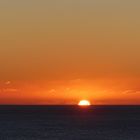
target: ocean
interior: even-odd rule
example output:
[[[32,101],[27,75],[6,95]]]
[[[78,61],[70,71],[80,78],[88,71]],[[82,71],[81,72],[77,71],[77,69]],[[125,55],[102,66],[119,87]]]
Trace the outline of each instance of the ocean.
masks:
[[[73,106],[0,106],[0,140],[140,140],[140,106],[91,106],[87,107]]]

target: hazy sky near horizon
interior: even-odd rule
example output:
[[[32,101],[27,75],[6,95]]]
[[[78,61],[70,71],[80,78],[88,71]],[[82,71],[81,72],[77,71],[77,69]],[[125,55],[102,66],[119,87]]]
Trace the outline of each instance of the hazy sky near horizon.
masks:
[[[88,98],[91,100],[96,100],[102,103],[108,104],[113,102],[117,103],[136,104],[140,103],[140,91],[139,87],[140,75],[140,68],[139,64],[140,60],[140,20],[139,16],[140,10],[140,1],[136,0],[131,1],[129,0],[57,0],[50,1],[27,0],[22,1],[16,0],[0,0],[0,75],[1,87],[0,91],[1,97],[0,102],[5,103],[16,103],[19,98],[21,102],[25,103],[25,97],[30,100],[28,103],[43,103],[48,101],[52,103],[74,103],[81,98]],[[71,96],[65,94],[67,91]],[[35,89],[38,93],[33,93]],[[123,95],[125,92],[130,94]],[[19,93],[23,95],[19,97]],[[53,93],[50,97],[50,92]],[[9,80],[9,83],[5,85]],[[107,85],[103,83],[109,83]],[[86,87],[83,90],[82,87]],[[115,84],[119,82],[120,84]]]

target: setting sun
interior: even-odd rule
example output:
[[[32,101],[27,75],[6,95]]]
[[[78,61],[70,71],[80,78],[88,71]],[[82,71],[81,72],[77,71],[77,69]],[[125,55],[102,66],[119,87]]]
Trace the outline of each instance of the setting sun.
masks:
[[[87,100],[82,100],[77,104],[80,106],[87,106],[91,105],[89,101]]]

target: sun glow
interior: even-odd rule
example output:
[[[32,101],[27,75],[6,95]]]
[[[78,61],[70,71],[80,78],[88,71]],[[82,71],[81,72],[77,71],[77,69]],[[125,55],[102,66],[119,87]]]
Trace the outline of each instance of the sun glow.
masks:
[[[89,101],[87,100],[82,100],[77,104],[80,106],[87,106],[91,105]]]

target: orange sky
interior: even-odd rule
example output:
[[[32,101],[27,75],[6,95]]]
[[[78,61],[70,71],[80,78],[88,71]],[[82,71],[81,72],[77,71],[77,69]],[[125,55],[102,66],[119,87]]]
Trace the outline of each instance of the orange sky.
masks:
[[[0,83],[0,104],[77,104],[82,99],[89,99],[92,104],[140,104],[140,68],[139,64],[140,60],[140,20],[139,15],[140,11],[139,7],[140,3],[139,1],[130,1],[120,0],[116,1],[112,0],[101,0],[97,1],[89,0],[76,0],[66,1],[62,0],[46,1],[29,0],[21,1],[16,0],[12,1],[6,0],[1,0],[0,3]]]

